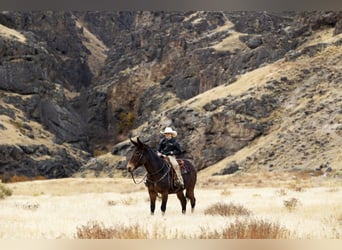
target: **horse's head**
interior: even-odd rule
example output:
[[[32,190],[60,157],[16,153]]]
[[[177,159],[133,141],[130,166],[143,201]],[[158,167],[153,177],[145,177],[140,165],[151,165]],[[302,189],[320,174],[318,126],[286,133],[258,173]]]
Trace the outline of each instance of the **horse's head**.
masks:
[[[128,160],[127,168],[128,172],[132,172],[132,171],[140,166],[144,165],[145,161],[144,153],[146,148],[144,144],[137,138],[137,142],[133,141],[130,137],[130,140],[133,144],[135,147],[133,151],[132,155],[129,161]]]

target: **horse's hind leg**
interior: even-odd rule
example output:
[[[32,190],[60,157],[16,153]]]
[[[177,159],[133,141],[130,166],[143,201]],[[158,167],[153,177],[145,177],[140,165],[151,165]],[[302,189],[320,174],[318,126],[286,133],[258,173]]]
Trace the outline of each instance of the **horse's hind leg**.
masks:
[[[187,189],[186,192],[186,197],[190,199],[190,202],[192,210],[190,211],[194,212],[194,210],[196,203],[196,199],[194,195],[194,191],[192,188],[191,190]]]
[[[181,191],[177,193],[177,196],[180,201],[182,209],[182,213],[185,214],[186,212],[186,202],[187,202],[185,197],[183,191]]]

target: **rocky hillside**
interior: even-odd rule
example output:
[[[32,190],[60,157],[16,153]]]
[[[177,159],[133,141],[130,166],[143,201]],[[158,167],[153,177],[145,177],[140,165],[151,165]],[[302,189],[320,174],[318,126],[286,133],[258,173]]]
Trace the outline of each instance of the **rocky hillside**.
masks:
[[[244,171],[284,171],[294,169],[341,169],[342,111],[341,70],[342,12],[273,13],[265,12],[71,12],[38,11],[34,12],[0,12],[0,175],[4,181],[19,176],[58,178],[81,174],[114,175],[115,170],[124,167],[126,156],[130,152],[129,136],[138,136],[152,147],[156,147],[160,139],[159,131],[167,125],[177,129],[185,157],[193,159],[198,169],[213,174],[226,174],[240,169]]]

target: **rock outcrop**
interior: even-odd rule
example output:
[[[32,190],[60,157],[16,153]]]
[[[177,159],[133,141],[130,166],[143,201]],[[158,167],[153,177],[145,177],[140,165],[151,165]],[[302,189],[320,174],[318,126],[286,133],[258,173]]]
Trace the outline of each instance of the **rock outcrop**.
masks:
[[[92,169],[97,177],[103,173],[114,176],[109,166],[119,169],[126,164],[124,160],[130,150],[129,136],[138,136],[152,147],[156,147],[160,139],[159,131],[166,126],[172,126],[178,131],[184,157],[193,159],[199,171],[214,165],[216,173],[230,173],[230,166],[238,166],[238,170],[251,171],[258,169],[286,170],[299,165],[303,166],[327,164],[335,170],[340,159],[338,145],[341,139],[340,100],[340,84],[341,12],[212,12],[88,11],[44,11],[14,12],[2,11],[0,15],[0,137],[0,175],[10,179],[12,175],[39,176],[54,178],[71,176],[79,171],[86,173]],[[99,153],[113,153],[113,159],[97,157]],[[216,167],[221,161],[224,166]]]

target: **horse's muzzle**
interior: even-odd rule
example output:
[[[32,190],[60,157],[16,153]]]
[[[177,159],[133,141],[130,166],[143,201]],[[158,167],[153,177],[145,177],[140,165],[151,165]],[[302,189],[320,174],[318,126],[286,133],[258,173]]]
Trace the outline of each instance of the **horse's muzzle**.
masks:
[[[131,162],[128,162],[127,167],[126,167],[128,172],[132,172],[133,171],[135,167],[134,166]]]

